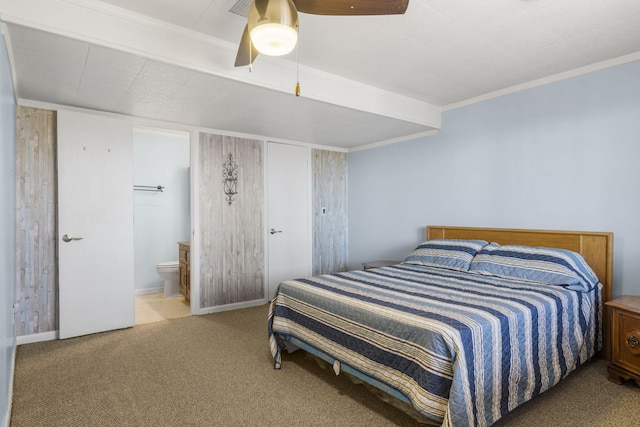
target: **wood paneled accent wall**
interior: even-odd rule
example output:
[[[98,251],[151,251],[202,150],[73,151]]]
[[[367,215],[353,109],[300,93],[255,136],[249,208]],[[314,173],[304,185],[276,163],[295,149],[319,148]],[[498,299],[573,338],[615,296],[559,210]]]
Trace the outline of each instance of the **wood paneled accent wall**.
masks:
[[[264,145],[262,141],[201,133],[199,141],[199,183],[201,243],[199,260],[200,266],[200,308],[204,308],[256,300],[264,298],[265,269],[264,260]],[[238,177],[237,192],[233,202],[229,204],[224,193],[223,176],[223,165],[230,153],[238,167]]]
[[[58,289],[56,228],[57,216],[56,123],[56,112],[52,111],[18,106],[16,110],[17,122],[16,175],[17,173],[16,205],[17,209],[16,228],[17,245],[16,250],[16,299],[20,309],[15,313],[16,335],[25,335],[53,331],[57,330],[57,303]]]
[[[347,271],[347,153],[326,150],[314,149],[312,153],[313,205],[313,275]],[[325,213],[321,212],[325,207]]]

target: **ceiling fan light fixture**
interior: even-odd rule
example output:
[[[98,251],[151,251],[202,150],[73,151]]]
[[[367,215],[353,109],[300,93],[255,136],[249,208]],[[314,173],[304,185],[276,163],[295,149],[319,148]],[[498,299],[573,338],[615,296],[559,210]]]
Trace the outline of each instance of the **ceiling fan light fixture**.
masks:
[[[292,51],[296,44],[297,40],[297,31],[289,26],[273,23],[268,23],[257,26],[250,32],[252,43],[259,52],[266,55],[275,56],[279,56],[287,54]]]
[[[279,56],[284,55],[292,51],[297,42],[298,34],[297,30],[298,26],[298,17],[296,9],[291,0],[268,0],[262,16],[257,8],[254,0],[249,8],[248,21],[248,28],[252,44],[262,54],[273,56]]]

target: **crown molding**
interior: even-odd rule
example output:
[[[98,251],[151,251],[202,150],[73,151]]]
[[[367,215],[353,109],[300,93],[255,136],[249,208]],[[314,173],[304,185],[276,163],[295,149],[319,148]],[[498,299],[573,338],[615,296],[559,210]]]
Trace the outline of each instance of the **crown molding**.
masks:
[[[424,138],[436,135],[439,131],[435,129],[415,134],[409,135],[404,136],[383,141],[367,144],[352,148],[347,151],[350,153],[388,145],[397,143],[402,142]]]
[[[451,104],[442,107],[442,112],[467,106],[506,95],[522,91],[556,82],[612,67],[635,61],[640,60],[640,51],[634,53],[615,58],[553,75],[496,91]]]

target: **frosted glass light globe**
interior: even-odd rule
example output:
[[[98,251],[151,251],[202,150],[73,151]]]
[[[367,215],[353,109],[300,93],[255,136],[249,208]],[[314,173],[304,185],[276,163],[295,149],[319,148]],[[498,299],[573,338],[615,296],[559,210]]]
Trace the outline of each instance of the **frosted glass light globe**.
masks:
[[[262,54],[273,56],[279,56],[284,55],[292,51],[297,42],[297,38],[298,18],[297,11],[291,0],[269,0],[262,16],[255,6],[255,0],[251,3],[248,14],[248,29],[252,44]]]

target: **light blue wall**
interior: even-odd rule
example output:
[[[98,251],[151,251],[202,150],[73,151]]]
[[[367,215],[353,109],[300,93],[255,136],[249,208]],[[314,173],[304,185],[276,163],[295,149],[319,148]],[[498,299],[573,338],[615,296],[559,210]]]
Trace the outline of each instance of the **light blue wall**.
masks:
[[[155,267],[158,262],[178,261],[178,241],[190,241],[190,175],[189,168],[190,164],[189,133],[164,132],[137,128],[134,132],[134,185],[161,185],[165,187],[164,192],[152,192],[134,191],[134,281],[136,290],[162,287],[164,283],[156,274]]]
[[[349,153],[349,252],[350,268],[359,268],[362,261],[381,259],[401,259],[423,239],[425,225],[443,225],[608,231],[614,232],[614,294],[640,294],[640,141],[640,60],[468,106],[444,112],[442,129],[436,136]]]
[[[13,366],[13,357],[15,350],[15,332],[12,306],[15,300],[15,259],[16,236],[15,230],[16,222],[15,204],[16,194],[15,166],[16,152],[16,118],[15,114],[16,106],[4,37],[0,37],[0,202],[0,258],[0,425],[8,425],[9,416],[11,383]]]

